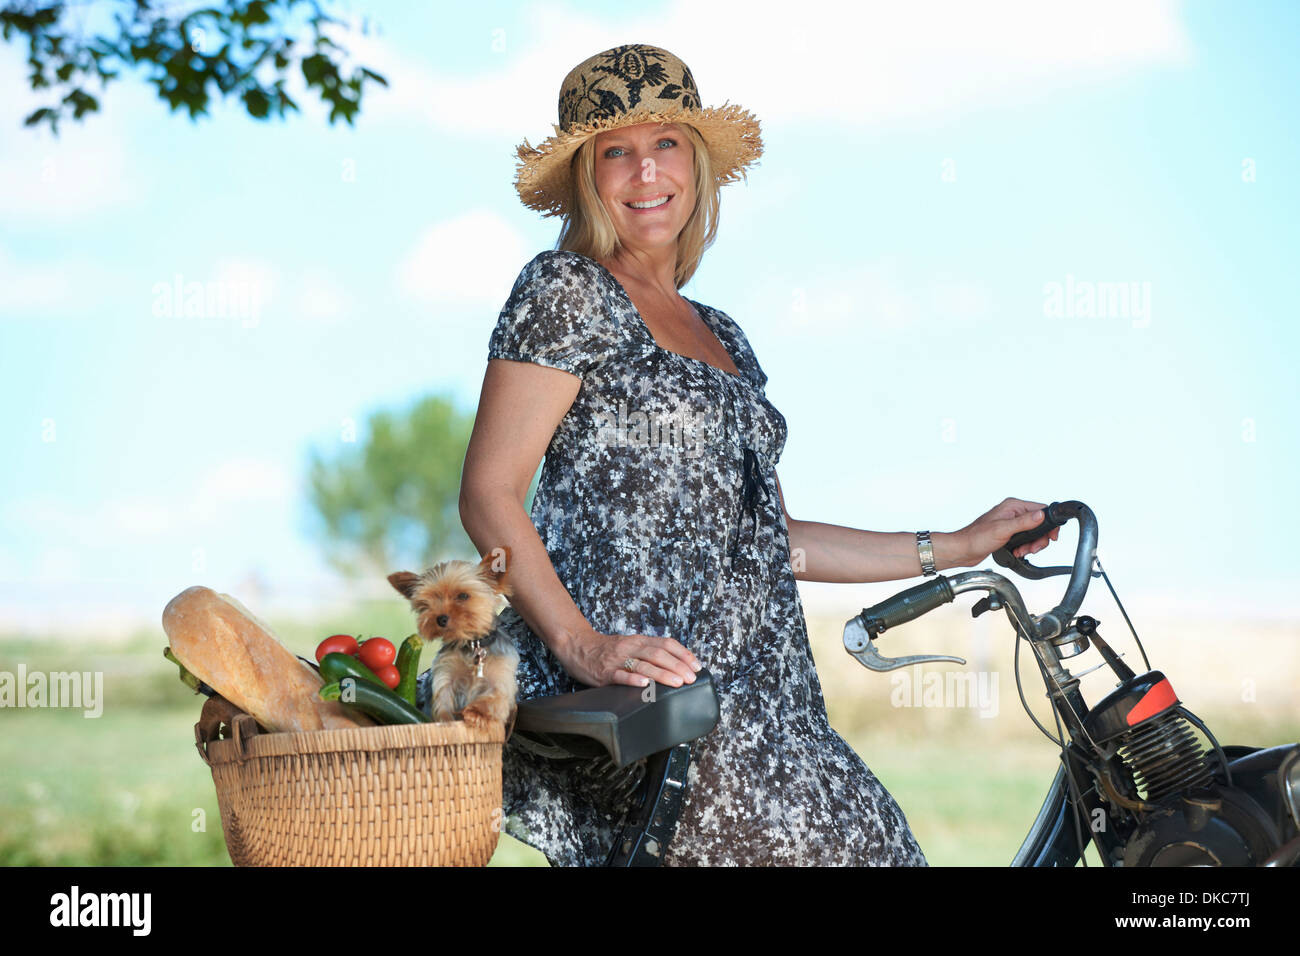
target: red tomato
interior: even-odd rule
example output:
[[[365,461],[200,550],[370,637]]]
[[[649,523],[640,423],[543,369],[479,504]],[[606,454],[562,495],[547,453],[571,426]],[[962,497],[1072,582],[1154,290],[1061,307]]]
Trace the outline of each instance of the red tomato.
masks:
[[[394,662],[396,655],[396,647],[389,641],[380,637],[374,637],[361,644],[359,658],[365,665],[378,674],[379,669]]]
[[[316,661],[320,662],[326,654],[336,652],[348,655],[356,655],[358,646],[356,640],[350,635],[341,634],[332,636],[321,642],[316,651]]]
[[[375,675],[387,685],[391,689],[396,689],[400,681],[400,674],[395,665],[389,664],[378,668],[374,670]]]

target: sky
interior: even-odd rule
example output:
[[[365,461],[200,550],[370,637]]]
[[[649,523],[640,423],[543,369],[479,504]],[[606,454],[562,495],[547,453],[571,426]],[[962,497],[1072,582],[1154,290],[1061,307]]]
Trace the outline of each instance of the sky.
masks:
[[[1300,239],[1298,5],[1157,2],[1023,3],[534,3],[416,4],[375,1],[335,7],[357,29],[334,34],[357,62],[384,74],[391,88],[369,88],[355,127],[328,124],[327,108],[290,81],[301,114],[261,123],[224,101],[198,122],[170,113],[140,72],[109,85],[98,113],[54,136],[21,123],[44,100],[27,89],[22,46],[0,45],[0,478],[0,630],[111,630],[156,622],[171,596],[200,582],[260,608],[313,607],[350,592],[324,562],[305,488],[310,452],[332,457],[363,437],[366,418],[441,393],[471,411],[483,378],[489,333],[521,267],[555,243],[560,223],[524,208],[513,188],[516,145],[551,134],[561,79],[580,60],[622,42],[664,46],[690,65],[705,105],[738,103],[759,117],[766,152],[744,181],[723,187],[719,236],[683,295],[726,311],[747,333],[790,432],[777,469],[791,516],[879,531],[957,531],[1006,498],[1085,501],[1099,517],[1099,556],[1129,611],[1294,620],[1300,519],[1288,504],[1300,463],[1295,287]],[[186,315],[167,290],[191,283],[254,290],[247,313]],[[916,581],[802,586],[808,608],[870,604]],[[1033,611],[1056,604],[1062,582],[1027,585]],[[1077,537],[1068,527],[1039,560],[1068,563]]]

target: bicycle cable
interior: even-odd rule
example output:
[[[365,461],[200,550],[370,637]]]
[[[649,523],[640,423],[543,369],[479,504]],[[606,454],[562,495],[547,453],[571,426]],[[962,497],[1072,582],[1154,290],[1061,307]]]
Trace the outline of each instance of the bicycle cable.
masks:
[[[1093,559],[1103,578],[1113,598],[1132,634],[1142,656],[1146,670],[1150,672],[1151,666],[1143,645],[1138,636],[1135,629],[1105,571],[1098,556],[1094,552]]]
[[[1054,737],[1038,720],[1034,715],[1028,705],[1024,695],[1019,665],[1019,660],[1021,641],[1026,640],[1017,630],[1017,635],[1014,656],[1014,668],[1016,679],[1016,684],[1022,707],[1031,720],[1048,739],[1059,747],[1064,748],[1064,743],[1062,739]],[[1039,661],[1040,673],[1042,665]]]

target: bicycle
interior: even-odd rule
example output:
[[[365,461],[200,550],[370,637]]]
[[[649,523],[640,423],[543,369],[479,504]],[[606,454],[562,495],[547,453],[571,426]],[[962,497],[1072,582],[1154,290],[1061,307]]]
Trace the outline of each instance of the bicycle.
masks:
[[[1017,534],[992,556],[997,564],[1031,580],[1070,574],[1062,602],[1042,615],[1031,615],[1014,583],[991,569],[938,576],[867,608],[845,623],[845,651],[869,669],[882,672],[917,664],[944,661],[966,664],[963,658],[941,655],[882,656],[873,641],[886,631],[913,620],[974,589],[988,592],[972,608],[972,616],[1004,609],[1017,635],[1015,661],[1018,693],[1028,716],[1060,749],[1060,766],[1011,866],[1075,866],[1090,840],[1105,866],[1300,866],[1300,742],[1265,748],[1220,745],[1206,724],[1183,706],[1163,672],[1151,669],[1146,652],[1096,556],[1097,524],[1093,511],[1079,501],[1052,502],[1039,527]],[[658,866],[673,836],[686,785],[691,742],[717,728],[718,704],[707,669],[691,684],[676,688],[655,684],[652,694],[635,687],[611,686],[520,702],[513,743],[549,758],[572,761],[607,794],[629,800],[634,805],[606,859],[605,866]],[[1103,576],[1141,651],[1145,671],[1136,674],[1100,635],[1095,618],[1077,615],[1092,579]],[[1014,551],[1072,520],[1080,522],[1074,564],[1043,569],[1013,555]],[[1031,647],[1052,704],[1057,733],[1053,735],[1030,711],[1020,681],[1019,657],[1022,638]],[[1120,682],[1090,709],[1079,690],[1079,677],[1108,665]],[[1095,647],[1103,661],[1073,676],[1061,663]],[[1193,728],[1200,731],[1210,747],[1197,740]]]

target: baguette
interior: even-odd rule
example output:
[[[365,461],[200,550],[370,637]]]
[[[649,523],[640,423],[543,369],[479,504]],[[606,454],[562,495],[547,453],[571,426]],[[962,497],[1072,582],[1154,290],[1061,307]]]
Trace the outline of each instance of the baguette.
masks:
[[[336,702],[321,701],[318,695],[324,679],[277,640],[269,627],[235,599],[202,586],[192,586],[174,597],[163,610],[162,623],[171,647],[185,668],[272,733],[377,726],[375,721]]]

